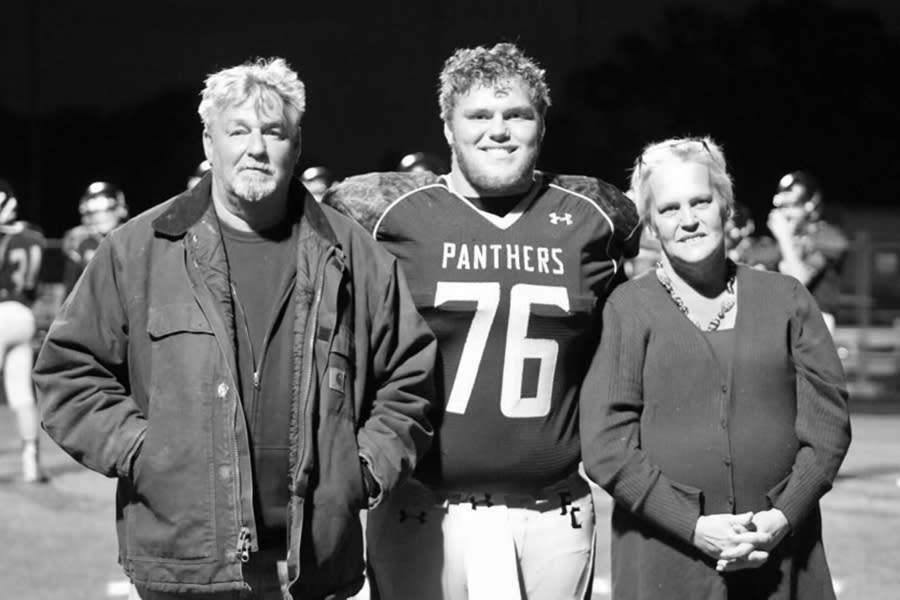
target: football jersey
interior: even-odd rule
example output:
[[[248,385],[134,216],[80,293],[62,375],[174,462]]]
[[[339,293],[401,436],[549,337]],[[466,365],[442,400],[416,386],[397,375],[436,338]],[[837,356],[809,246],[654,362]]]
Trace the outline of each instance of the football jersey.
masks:
[[[62,246],[65,259],[63,281],[67,294],[70,291],[101,243],[104,236],[83,225],[79,225],[65,232],[63,239]]]
[[[417,470],[419,479],[446,490],[532,491],[565,478],[576,470],[580,457],[577,392],[598,340],[601,303],[622,276],[622,258],[636,254],[639,241],[637,216],[632,203],[616,189],[594,179],[538,174],[532,188],[512,211],[501,217],[477,209],[471,202],[449,190],[446,180],[437,180],[403,194],[389,204],[374,227],[374,236],[399,259],[418,308],[438,338],[437,410],[432,412],[436,432],[433,446]],[[379,178],[384,189],[397,190],[394,177],[385,175]]]
[[[14,300],[29,305],[34,301],[46,240],[41,233],[26,223],[20,221],[9,225],[0,226],[0,301]]]

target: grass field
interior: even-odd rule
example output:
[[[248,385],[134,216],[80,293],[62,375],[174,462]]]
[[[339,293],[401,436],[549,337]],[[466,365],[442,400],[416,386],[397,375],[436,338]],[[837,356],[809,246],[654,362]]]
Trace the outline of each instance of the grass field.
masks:
[[[9,408],[0,404],[0,535],[1,545],[0,598],[31,600],[100,600],[126,597],[127,585],[117,564],[114,530],[114,482],[81,468],[48,440],[43,440],[44,459],[53,481],[46,485],[26,485],[19,480],[18,445]],[[853,416],[854,441],[834,489],[822,501],[827,553],[840,600],[891,600],[900,597],[900,414],[899,410],[882,414],[857,414]],[[601,494],[597,500],[599,531],[594,600],[608,598],[608,538],[609,500]]]

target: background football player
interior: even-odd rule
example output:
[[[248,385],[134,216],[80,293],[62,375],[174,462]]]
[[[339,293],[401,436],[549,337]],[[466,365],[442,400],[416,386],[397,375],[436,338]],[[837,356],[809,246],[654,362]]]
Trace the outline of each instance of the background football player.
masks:
[[[117,226],[128,218],[128,210],[123,191],[115,185],[104,181],[100,181],[89,184],[79,202],[79,210],[81,221],[79,225],[65,232],[62,245],[65,259],[63,274],[63,280],[66,296],[69,293],[104,237]]]
[[[2,366],[4,390],[8,403],[16,414],[18,431],[22,441],[22,478],[28,482],[42,482],[48,480],[40,467],[38,442],[39,422],[31,375],[33,360],[32,338],[35,334],[35,320],[31,307],[36,297],[37,283],[46,242],[43,235],[27,223],[17,220],[17,200],[11,185],[0,179],[0,366]]]
[[[438,157],[433,154],[424,152],[415,152],[404,155],[398,164],[397,170],[401,172],[430,172],[439,175],[446,174],[447,170],[444,162]]]
[[[773,239],[767,236],[757,236],[755,223],[749,208],[741,203],[735,201],[732,213],[725,222],[726,245],[728,257],[733,261],[743,263],[760,270],[778,271],[778,264],[781,255],[777,245]]]
[[[839,289],[840,269],[849,245],[846,237],[839,228],[822,219],[823,210],[822,191],[817,179],[805,171],[794,171],[783,176],[779,182],[767,223],[781,253],[779,268],[780,272],[793,276],[806,285],[812,294],[822,312],[830,331],[834,332],[835,322],[835,313],[839,307]]]
[[[313,166],[305,169],[301,175],[301,180],[304,185],[317,201],[321,201],[326,192],[335,180],[330,170],[323,166]]]
[[[186,189],[192,189],[211,169],[211,163],[205,159],[200,162],[195,170],[187,180]]]
[[[382,598],[561,600],[586,598],[592,581],[594,512],[588,483],[579,476],[578,389],[600,332],[599,309],[614,285],[623,278],[622,259],[636,254],[640,235],[635,206],[613,186],[585,177],[551,175],[534,170],[545,131],[545,113],[551,102],[543,70],[512,43],[458,50],[446,62],[440,77],[440,108],[452,163],[448,176],[420,173],[369,174],[350,178],[334,187],[325,200],[370,225],[374,209],[384,212],[373,224],[374,235],[400,260],[420,310],[439,339],[437,414],[432,414],[436,439],[413,479],[369,514],[367,536],[374,591]]]

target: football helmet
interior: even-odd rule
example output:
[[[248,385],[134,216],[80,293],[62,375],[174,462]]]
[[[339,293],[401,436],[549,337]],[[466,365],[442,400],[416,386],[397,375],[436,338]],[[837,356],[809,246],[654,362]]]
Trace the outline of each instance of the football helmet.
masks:
[[[443,162],[440,158],[432,154],[423,152],[416,152],[405,155],[398,164],[397,170],[403,172],[417,172],[428,171],[438,175],[444,174],[447,172]]]
[[[7,181],[0,179],[0,225],[7,225],[13,223],[17,218],[17,201],[15,193],[12,187]]]
[[[188,178],[187,185],[187,189],[193,188],[202,178],[205,174],[211,170],[211,165],[209,161],[204,159],[204,160],[200,162],[193,174]]]
[[[816,221],[821,217],[822,207],[822,192],[821,187],[817,179],[809,173],[804,171],[793,171],[783,176],[779,181],[775,196],[773,198],[773,207],[780,210],[802,212],[802,219],[808,221]]]
[[[334,181],[334,177],[329,169],[323,166],[313,166],[304,170],[301,175],[301,180],[304,185],[315,198],[317,201],[321,201],[328,189]]]
[[[94,231],[104,235],[128,218],[128,210],[123,191],[115,185],[105,181],[97,181],[89,185],[82,196],[79,205],[82,224]]]

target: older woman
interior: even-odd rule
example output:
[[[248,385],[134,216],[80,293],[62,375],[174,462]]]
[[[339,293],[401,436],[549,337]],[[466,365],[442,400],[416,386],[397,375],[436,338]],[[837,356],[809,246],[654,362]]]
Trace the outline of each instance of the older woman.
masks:
[[[616,499],[612,519],[613,599],[740,598],[834,598],[821,538],[820,497],[829,490],[850,442],[847,395],[841,366],[819,309],[803,285],[793,278],[736,265],[726,258],[724,224],[733,205],[732,186],[722,151],[709,137],[667,140],[647,147],[634,167],[631,190],[649,228],[661,244],[662,254],[656,269],[617,288],[605,305],[603,336],[582,389],[581,416],[583,458],[588,475]]]

